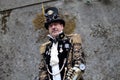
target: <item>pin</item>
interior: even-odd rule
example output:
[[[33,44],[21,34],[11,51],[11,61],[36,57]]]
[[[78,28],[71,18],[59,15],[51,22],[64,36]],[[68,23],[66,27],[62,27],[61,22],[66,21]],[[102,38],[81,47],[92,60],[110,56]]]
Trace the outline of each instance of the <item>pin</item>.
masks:
[[[69,44],[67,42],[65,45],[65,48],[69,48]]]
[[[48,12],[48,15],[52,15],[53,13],[52,9],[51,11],[50,9]]]
[[[46,51],[46,55],[49,55],[49,53],[50,52]]]
[[[62,53],[63,51],[62,47],[61,47],[59,52]]]
[[[82,70],[85,70],[86,66],[84,64],[80,64],[79,68]]]
[[[62,48],[62,44],[60,44],[59,47]]]
[[[63,51],[62,46],[64,45],[59,45],[60,49],[59,52],[62,53]]]
[[[49,56],[51,53],[51,49],[49,49]]]

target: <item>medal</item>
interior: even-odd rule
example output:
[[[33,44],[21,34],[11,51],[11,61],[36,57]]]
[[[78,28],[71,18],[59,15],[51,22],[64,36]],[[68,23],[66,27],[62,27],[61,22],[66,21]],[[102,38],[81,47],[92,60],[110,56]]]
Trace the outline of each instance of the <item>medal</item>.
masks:
[[[59,52],[62,53],[63,52],[62,45],[59,45],[60,49]]]
[[[69,44],[67,42],[65,45],[65,48],[68,48],[66,49],[70,48]]]
[[[63,51],[63,49],[61,47],[59,52],[62,53]]]

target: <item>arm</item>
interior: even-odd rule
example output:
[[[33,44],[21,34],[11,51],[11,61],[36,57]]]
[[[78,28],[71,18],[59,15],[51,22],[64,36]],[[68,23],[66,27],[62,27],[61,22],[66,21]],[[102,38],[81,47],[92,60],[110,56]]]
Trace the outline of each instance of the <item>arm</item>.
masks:
[[[68,79],[79,80],[82,76],[83,73],[85,69],[85,57],[82,47],[81,43],[82,45],[82,43],[80,35],[76,34],[73,34],[71,38],[72,48],[72,65],[73,67],[68,70],[67,76],[71,76],[66,79]]]
[[[42,57],[39,67],[39,80],[48,80],[49,78],[48,79],[48,74],[45,61],[43,57],[45,52],[46,46],[46,45],[50,43],[48,42],[45,43],[40,46],[40,52]]]
[[[46,67],[43,59],[41,59],[41,62],[39,66],[39,80],[44,80],[48,79],[48,76],[46,75],[48,75]]]

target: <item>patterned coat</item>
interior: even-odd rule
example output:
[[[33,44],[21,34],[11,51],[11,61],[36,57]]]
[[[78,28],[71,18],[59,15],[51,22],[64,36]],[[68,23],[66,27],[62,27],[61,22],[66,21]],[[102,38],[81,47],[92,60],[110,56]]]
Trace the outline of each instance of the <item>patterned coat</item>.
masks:
[[[57,40],[58,44],[57,50],[58,49],[59,66],[59,67],[61,70],[60,75],[61,73],[61,79],[64,80],[70,80],[74,78],[75,78],[76,74],[78,77],[77,76],[76,80],[81,80],[82,76],[82,74],[84,71],[85,66],[82,64],[85,64],[85,57],[81,44],[82,44],[80,35],[78,34],[70,34],[72,35],[62,36],[64,35],[60,36]],[[50,60],[51,56],[50,53],[52,45],[54,42],[54,40],[50,39],[51,40],[41,45],[40,50],[40,54],[41,52],[42,57],[39,69],[40,69],[39,74],[39,80],[52,80],[52,72],[50,64]]]

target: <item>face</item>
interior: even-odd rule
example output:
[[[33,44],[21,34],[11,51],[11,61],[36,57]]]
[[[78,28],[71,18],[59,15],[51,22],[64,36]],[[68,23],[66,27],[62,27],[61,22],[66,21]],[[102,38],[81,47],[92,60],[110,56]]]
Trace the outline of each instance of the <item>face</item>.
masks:
[[[50,24],[48,28],[50,35],[55,38],[56,37],[58,36],[61,31],[63,31],[63,24],[61,24],[58,22],[54,22]]]

